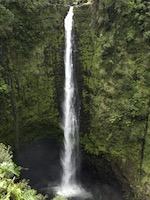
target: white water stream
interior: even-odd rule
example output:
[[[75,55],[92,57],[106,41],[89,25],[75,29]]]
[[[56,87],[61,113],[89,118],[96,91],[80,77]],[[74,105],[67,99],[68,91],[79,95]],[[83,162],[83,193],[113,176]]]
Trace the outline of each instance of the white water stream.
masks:
[[[82,187],[82,186],[77,183],[76,176],[76,168],[78,164],[77,162],[79,154],[78,153],[78,127],[77,118],[75,110],[75,94],[74,73],[73,66],[74,68],[73,61],[73,28],[73,7],[70,7],[69,11],[66,17],[64,22],[65,26],[65,56],[64,60],[65,68],[65,78],[64,97],[63,112],[64,116],[63,120],[64,136],[64,150],[62,158],[62,167],[63,169],[61,185],[57,188],[57,194],[62,195],[66,197],[73,197],[77,196],[85,198],[89,198],[89,193],[86,192]]]
[[[64,98],[65,96],[63,108],[64,118],[63,126],[64,128],[64,154],[62,160],[63,171],[62,180],[62,185],[64,185],[64,187],[69,186],[75,183],[76,169],[76,156],[79,156],[75,154],[74,155],[74,151],[76,146],[76,142],[77,126],[77,120],[76,116],[74,103],[75,99],[75,90],[74,85],[73,68],[72,41],[73,18],[73,7],[71,7],[65,19],[65,40],[66,44],[65,48],[65,79]]]

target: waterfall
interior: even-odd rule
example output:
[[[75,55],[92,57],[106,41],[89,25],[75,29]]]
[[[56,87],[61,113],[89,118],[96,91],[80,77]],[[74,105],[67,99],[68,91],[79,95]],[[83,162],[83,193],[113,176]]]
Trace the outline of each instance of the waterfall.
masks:
[[[61,184],[57,189],[57,194],[63,195],[67,197],[81,196],[88,197],[89,197],[89,193],[88,193],[77,183],[76,178],[76,167],[78,163],[77,162],[79,154],[78,153],[78,122],[75,110],[75,89],[74,78],[73,51],[73,15],[74,15],[73,11],[73,7],[70,7],[69,11],[66,17],[64,22],[65,28],[65,55],[64,59],[65,69],[65,79],[64,94],[63,113],[63,117],[64,139],[64,150],[61,161],[62,161],[62,168],[63,168]]]
[[[75,89],[74,85],[73,68],[73,56],[72,54],[73,48],[72,44],[73,40],[72,36],[73,22],[73,7],[70,7],[68,14],[65,19],[65,59],[64,57],[65,65],[65,77],[64,98],[64,103],[63,107],[64,119],[63,123],[64,131],[64,154],[62,160],[63,171],[62,180],[62,186],[63,184],[66,188],[67,187],[71,184],[73,184],[77,181],[75,181],[76,177],[76,156],[75,149],[77,144],[76,143],[76,134],[78,134],[77,129],[78,131],[77,119],[75,111],[75,104],[74,106],[75,100]]]

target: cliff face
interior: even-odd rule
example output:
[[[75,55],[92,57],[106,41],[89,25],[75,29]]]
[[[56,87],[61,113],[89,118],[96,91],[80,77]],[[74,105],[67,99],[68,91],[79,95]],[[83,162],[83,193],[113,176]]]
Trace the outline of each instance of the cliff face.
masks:
[[[92,5],[87,4],[87,1],[80,1],[81,6],[75,7],[75,58],[76,71],[79,88],[79,96],[81,104],[80,119],[81,143],[85,151],[94,155],[98,155],[109,163],[115,174],[124,186],[125,190],[131,189],[135,193],[135,197],[126,194],[126,199],[149,199],[150,176],[149,122],[150,93],[149,80],[150,76],[149,71],[149,25],[148,21],[149,11],[149,4],[145,1],[138,1],[136,2],[116,0],[112,1],[98,1],[94,0]],[[63,96],[64,62],[63,64],[64,48],[64,34],[63,21],[68,9],[59,0],[57,5],[52,1],[39,1],[40,3],[33,4],[29,1],[16,1],[1,3],[0,6],[2,23],[0,27],[0,108],[0,140],[5,143],[16,144],[26,141],[30,141],[44,137],[48,137],[54,139],[62,136],[59,126],[61,114],[61,104]],[[98,168],[102,168],[103,163],[96,156],[92,161]]]
[[[1,108],[0,111],[1,120],[0,139],[7,143],[18,143],[18,140],[31,140],[35,138],[46,136],[55,135],[55,132],[60,132],[59,128],[60,116],[59,109],[60,111],[63,88],[63,65],[64,35],[63,20],[67,8],[62,8],[59,4],[55,5],[48,3],[34,4],[30,2],[23,2],[15,1],[11,3],[4,4],[2,8],[4,12],[3,16],[5,24],[1,27],[2,31],[0,37],[1,42],[0,49],[0,65],[1,75],[0,79],[1,83],[0,94],[1,94],[0,103]],[[6,24],[6,20],[10,20],[10,23]],[[9,15],[11,15],[11,20],[9,19]]]
[[[149,13],[149,4],[145,1],[132,2],[130,1],[94,1],[91,7],[84,6],[77,9],[76,13],[77,35],[78,39],[77,43],[79,52],[78,57],[81,68],[82,90],[82,103],[81,123],[84,127],[81,126],[81,130],[84,134],[82,136],[82,143],[85,150],[93,154],[100,155],[106,158],[111,165],[118,178],[124,183],[125,189],[130,188],[135,193],[135,197],[126,194],[126,199],[149,199],[149,172],[150,163],[149,158],[149,129],[150,97],[149,80],[150,76],[149,71],[149,31],[148,19]]]

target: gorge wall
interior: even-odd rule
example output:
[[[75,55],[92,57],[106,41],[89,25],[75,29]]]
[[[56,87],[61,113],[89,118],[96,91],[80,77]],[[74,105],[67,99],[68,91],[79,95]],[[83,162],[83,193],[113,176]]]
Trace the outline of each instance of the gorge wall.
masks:
[[[81,112],[81,118],[87,117],[85,122],[81,119],[81,123],[86,124],[81,130],[83,133],[81,141],[86,151],[101,157],[105,157],[113,169],[119,180],[124,183],[125,189],[132,191],[135,195],[125,194],[125,199],[149,199],[149,164],[150,166],[149,157],[149,114],[150,98],[149,80],[150,76],[149,71],[149,33],[148,16],[150,12],[149,5],[146,1],[130,2],[132,1],[94,1],[91,7],[86,7],[78,8],[79,18],[76,13],[76,23],[80,27],[78,44],[79,50],[79,54],[78,58],[81,63],[82,79],[82,110],[84,114],[83,116]],[[94,161],[101,169],[103,164],[98,164],[99,158]],[[91,16],[91,20],[89,20],[89,12]]]
[[[63,66],[64,44],[63,40],[64,34],[63,21],[67,8],[63,8],[59,5],[54,5],[47,2],[43,3],[33,3],[29,1],[24,2],[14,1],[5,4],[1,8],[4,21],[1,27],[2,31],[0,37],[1,41],[0,52],[0,65],[1,75],[0,79],[1,83],[0,93],[1,93],[0,103],[1,109],[0,108],[1,123],[0,136],[6,143],[13,144],[21,140],[32,140],[38,137],[48,136],[50,131],[55,138],[55,132],[60,132],[59,130],[60,114],[59,113],[61,105],[61,101],[63,90],[63,72],[64,74]],[[10,23],[6,24],[6,20]]]
[[[75,56],[81,109],[80,112],[80,137],[82,148],[92,156],[89,162],[96,166],[99,171],[104,168],[102,158],[110,165],[118,179],[124,187],[126,199],[149,199],[150,191],[150,151],[149,147],[150,135],[149,126],[150,88],[149,81],[150,77],[149,66],[149,46],[150,36],[148,19],[150,7],[147,1],[127,1],[125,2],[121,0],[103,1],[94,0],[92,5],[86,4],[86,1],[80,1],[78,6],[75,9],[75,36],[76,44]],[[61,140],[63,135],[59,125],[61,117],[61,104],[63,96],[64,72],[64,32],[63,21],[68,9],[64,1],[52,2],[54,1],[33,1],[35,2],[14,0],[0,3],[1,18],[2,20],[0,28],[0,113],[0,141],[7,144],[16,145],[46,137]]]

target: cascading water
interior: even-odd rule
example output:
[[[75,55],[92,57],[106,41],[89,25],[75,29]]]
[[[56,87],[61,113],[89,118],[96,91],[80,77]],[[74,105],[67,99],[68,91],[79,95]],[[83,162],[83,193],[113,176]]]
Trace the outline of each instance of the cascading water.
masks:
[[[65,39],[66,43],[65,56],[65,95],[64,93],[65,98],[63,107],[64,119],[64,124],[63,122],[64,130],[64,154],[62,160],[63,171],[62,180],[62,185],[64,185],[64,187],[68,187],[71,183],[71,185],[75,183],[76,175],[76,166],[75,162],[78,155],[74,154],[74,151],[76,146],[76,142],[77,126],[77,120],[76,116],[74,103],[75,93],[74,82],[73,71],[72,46],[72,39],[73,19],[73,7],[70,7],[68,14],[65,19]]]
[[[73,36],[72,32],[73,28],[73,7],[70,7],[69,11],[66,17],[64,22],[65,24],[65,61],[65,75],[64,100],[63,108],[64,118],[63,124],[64,132],[64,150],[62,158],[62,169],[63,167],[62,180],[61,185],[59,186],[57,190],[57,194],[59,194],[63,195],[67,197],[82,196],[89,196],[87,192],[78,184],[77,185],[76,176],[76,168],[77,164],[76,162],[79,155],[77,150],[78,146],[78,126],[76,114],[75,109],[75,88],[73,72],[73,66],[74,68],[73,61],[73,54],[72,56],[73,48]]]

